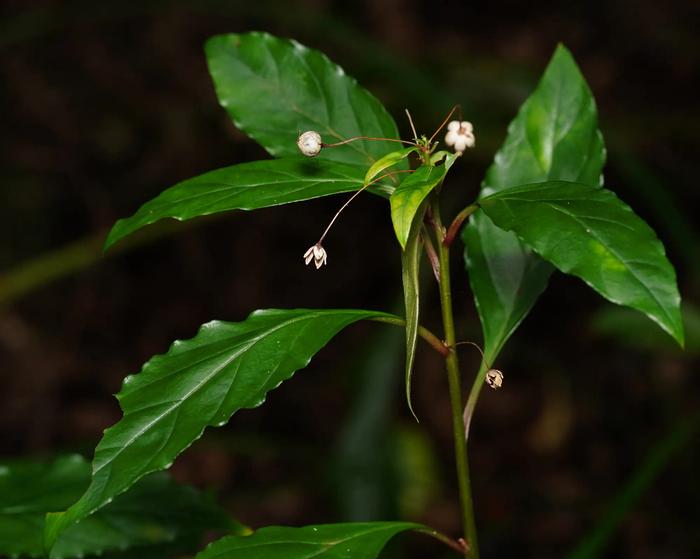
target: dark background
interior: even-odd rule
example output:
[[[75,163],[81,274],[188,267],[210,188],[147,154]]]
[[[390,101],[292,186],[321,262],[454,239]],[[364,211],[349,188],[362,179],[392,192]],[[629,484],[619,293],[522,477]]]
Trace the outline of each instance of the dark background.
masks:
[[[240,320],[257,307],[361,307],[400,311],[400,265],[385,202],[373,196],[359,197],[328,236],[329,265],[318,273],[302,265],[301,254],[314,242],[342,200],[337,198],[156,228],[103,259],[99,248],[108,227],[168,186],[206,170],[267,156],[233,126],[216,100],[202,51],[203,40],[216,33],[259,29],[294,38],[329,55],[385,103],[408,136],[402,109],[409,107],[420,130],[430,132],[456,102],[474,124],[478,143],[449,175],[447,204],[457,209],[471,200],[512,116],[534,86],[559,40],[571,48],[594,92],[608,149],[606,183],[656,228],[677,268],[689,332],[684,354],[641,316],[619,313],[576,279],[558,275],[496,364],[507,376],[502,391],[483,391],[469,445],[483,557],[562,557],[593,531],[620,492],[635,502],[602,557],[687,558],[700,556],[698,457],[698,388],[700,244],[698,226],[698,89],[700,4],[690,2],[466,3],[404,0],[256,2],[192,1],[0,1],[0,457],[41,456],[76,450],[89,456],[105,428],[120,418],[115,394],[123,377],[178,338],[191,338],[200,324],[213,319]],[[237,519],[254,526],[397,517],[421,520],[456,536],[459,526],[446,382],[438,359],[421,347],[413,386],[420,425],[411,420],[403,400],[401,332],[377,325],[356,325],[338,337],[301,373],[272,393],[263,407],[238,414],[224,429],[213,429],[177,460],[172,470],[179,479],[216,491]],[[460,339],[480,341],[480,329],[458,253],[454,262]],[[439,331],[434,287],[426,275],[425,323]],[[415,538],[415,556],[435,556],[435,544]],[[464,348],[463,366],[470,376],[478,365],[478,354]]]

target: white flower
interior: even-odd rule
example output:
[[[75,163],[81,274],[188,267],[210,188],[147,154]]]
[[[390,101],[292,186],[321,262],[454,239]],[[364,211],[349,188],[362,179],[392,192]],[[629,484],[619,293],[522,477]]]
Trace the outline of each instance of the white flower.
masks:
[[[448,131],[445,137],[445,143],[449,146],[454,146],[455,152],[463,153],[467,147],[474,147],[475,143],[475,138],[473,132],[473,127],[471,123],[467,121],[460,122],[455,120],[450,122],[447,126]]]
[[[485,379],[486,383],[493,389],[498,389],[502,386],[504,377],[503,373],[499,370],[495,369],[490,369],[487,373]]]
[[[316,269],[319,269],[322,265],[326,264],[327,258],[327,254],[325,250],[321,245],[317,243],[308,249],[304,255],[305,263],[307,266],[313,259]]]
[[[306,131],[299,136],[297,142],[297,146],[304,155],[311,157],[318,155],[322,147],[322,139],[319,133],[314,131]]]

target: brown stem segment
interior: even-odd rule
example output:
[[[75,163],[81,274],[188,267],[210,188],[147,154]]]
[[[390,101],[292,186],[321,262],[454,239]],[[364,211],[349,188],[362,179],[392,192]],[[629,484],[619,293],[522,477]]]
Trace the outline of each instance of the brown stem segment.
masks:
[[[473,203],[459,212],[450,225],[444,238],[443,244],[449,248],[457,235],[464,221],[476,211],[479,207],[478,203]]]
[[[439,285],[440,279],[440,268],[439,259],[427,231],[423,228],[421,232],[421,239],[423,243],[425,250],[436,280]]]
[[[450,350],[446,347],[445,343],[429,330],[424,327],[419,325],[418,329],[418,333],[420,337],[434,348],[438,353],[444,357],[449,356]],[[397,318],[386,316],[388,317],[380,317],[370,318],[369,320],[377,322],[385,323],[403,327],[405,326],[405,320],[395,317]]]
[[[461,554],[465,554],[467,547],[463,539],[461,539],[458,541],[451,538],[446,535],[439,532],[435,530],[428,528],[415,530],[418,532],[432,537],[438,540],[451,548]]]
[[[330,144],[326,143],[321,143],[322,147],[328,148],[341,146],[351,142],[359,140],[378,141],[386,141],[404,144],[409,145],[416,145],[415,142],[391,138],[375,137],[361,136],[357,136],[338,142]]]

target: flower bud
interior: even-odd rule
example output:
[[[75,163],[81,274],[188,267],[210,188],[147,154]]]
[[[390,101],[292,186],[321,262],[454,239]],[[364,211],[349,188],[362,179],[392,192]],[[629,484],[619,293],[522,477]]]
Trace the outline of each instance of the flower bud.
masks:
[[[312,157],[318,155],[322,147],[322,139],[319,133],[314,131],[307,131],[298,136],[297,145],[299,149],[305,156]]]

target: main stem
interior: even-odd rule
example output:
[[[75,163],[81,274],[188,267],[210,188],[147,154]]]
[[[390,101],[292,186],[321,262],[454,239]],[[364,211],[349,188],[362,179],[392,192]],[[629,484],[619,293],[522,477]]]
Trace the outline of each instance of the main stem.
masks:
[[[458,359],[455,349],[456,340],[452,304],[451,281],[449,253],[449,246],[442,242],[445,235],[445,229],[441,222],[438,202],[436,196],[433,205],[433,218],[437,237],[438,253],[441,271],[439,284],[445,343],[450,350],[446,358],[446,366],[449,388],[457,471],[464,535],[468,547],[465,551],[465,556],[471,559],[478,559],[479,555],[475,521],[474,517],[466,441],[462,413],[463,407],[460,375]]]

